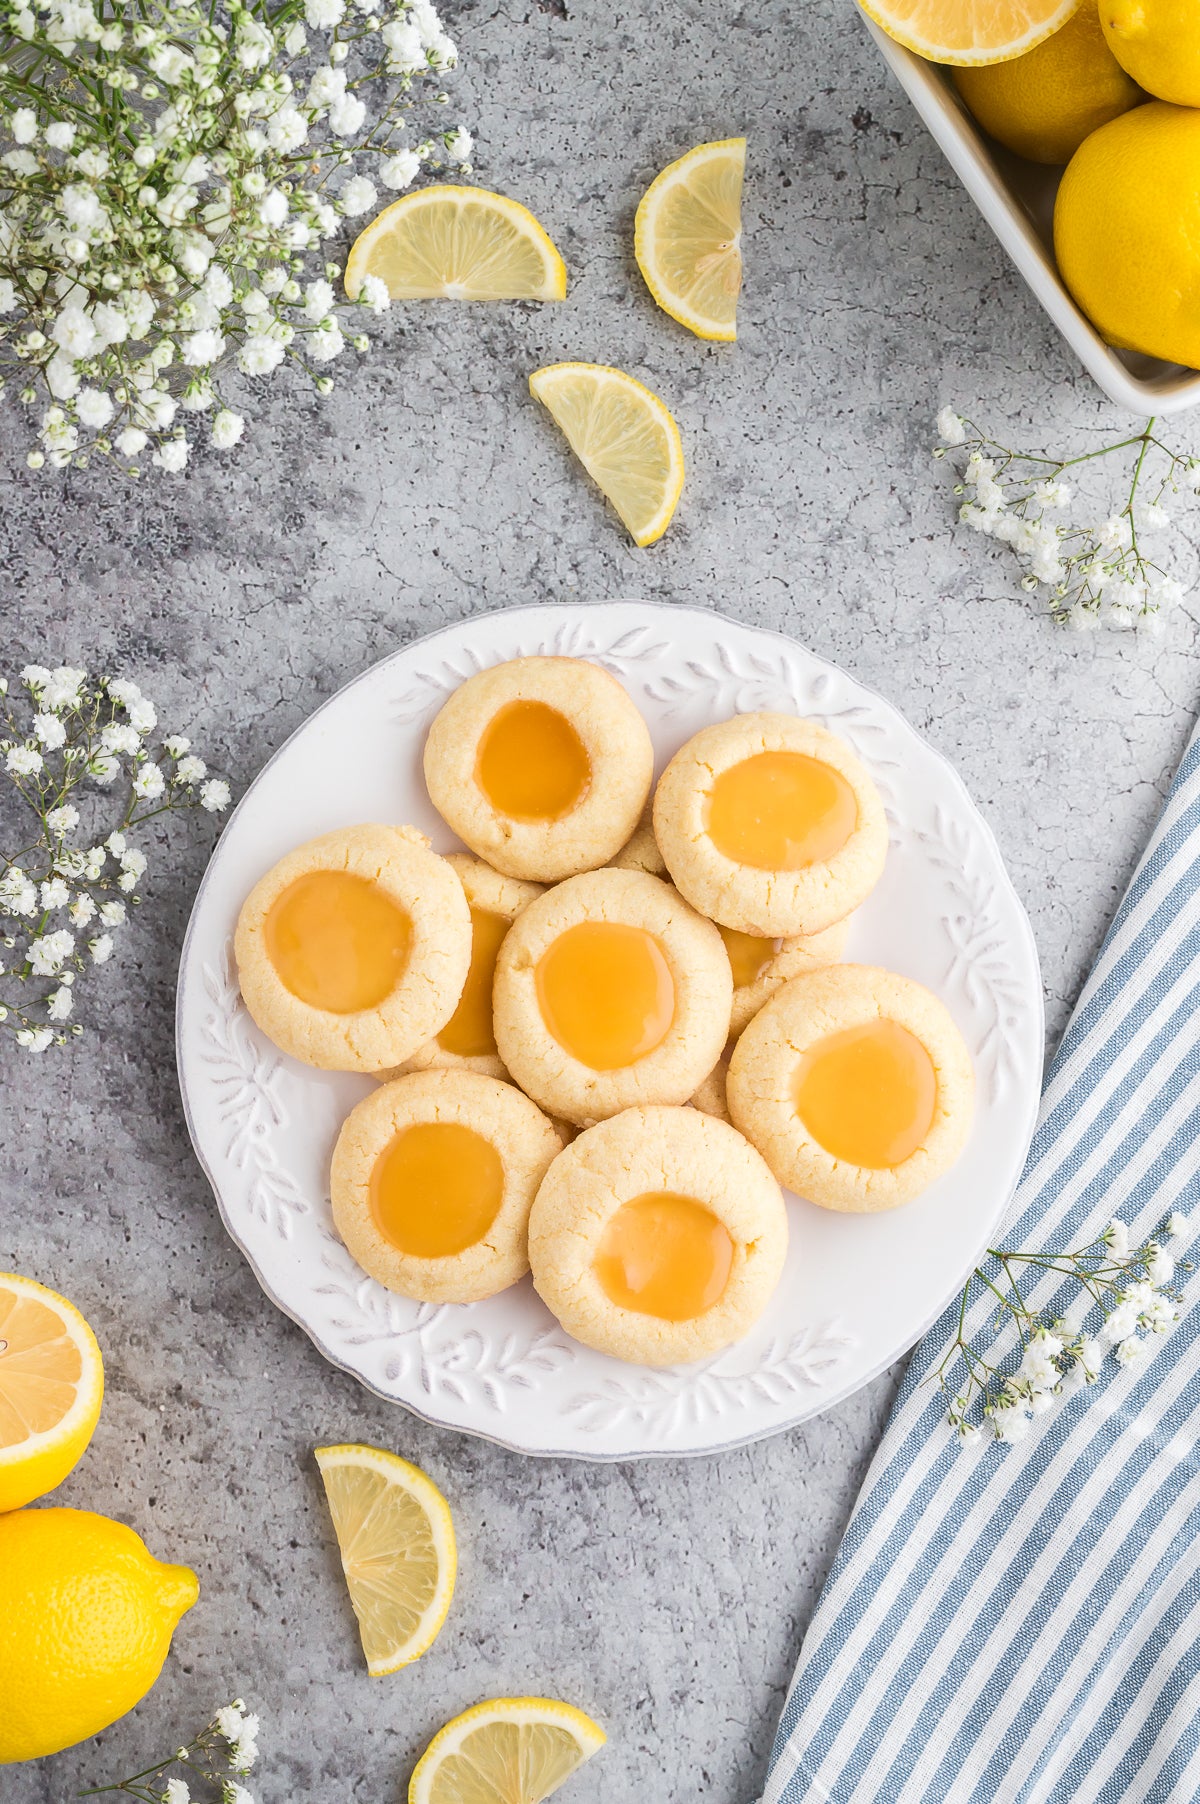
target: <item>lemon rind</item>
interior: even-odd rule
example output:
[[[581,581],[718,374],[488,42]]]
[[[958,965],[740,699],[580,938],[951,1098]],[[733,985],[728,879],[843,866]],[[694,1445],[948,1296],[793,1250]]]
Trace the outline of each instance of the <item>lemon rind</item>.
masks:
[[[698,337],[708,342],[735,342],[737,338],[736,318],[729,328],[715,327],[704,315],[688,308],[685,302],[665,288],[651,272],[649,261],[650,218],[656,197],[680,180],[684,171],[693,169],[722,153],[740,148],[743,172],[747,140],[744,136],[713,141],[696,146],[664,168],[645,191],[636,211],[634,241],[635,258],[650,293],[659,308]]]
[[[611,378],[636,390],[650,401],[656,416],[665,429],[670,447],[672,478],[670,489],[662,504],[647,524],[637,532],[618,514],[637,546],[645,548],[661,539],[673,519],[683,489],[686,472],[682,440],[676,421],[660,397],[637,379],[612,366],[575,361],[543,366],[529,375],[529,388],[532,396],[547,408],[575,457],[615,511],[615,506],[575,450],[539,389],[546,386],[542,378],[579,372]]]
[[[371,1467],[398,1483],[420,1502],[429,1521],[438,1558],[438,1582],[434,1594],[412,1636],[385,1658],[366,1659],[370,1677],[386,1677],[417,1661],[433,1644],[445,1623],[453,1598],[457,1575],[457,1546],[452,1514],[442,1491],[417,1465],[385,1450],[357,1444],[344,1443],[315,1448],[313,1452],[323,1479],[328,1468],[351,1465]]]
[[[400,213],[412,213],[449,196],[456,200],[485,198],[497,204],[497,210],[521,225],[542,254],[547,276],[545,288],[540,293],[490,298],[546,302],[565,301],[567,290],[567,269],[560,252],[537,217],[521,203],[496,191],[463,184],[434,184],[400,196],[376,215],[357,237],[348,255],[344,282],[348,299],[355,300],[360,291],[367,254],[385,230],[384,222]]]
[[[1022,38],[997,51],[974,54],[935,44],[906,32],[887,16],[889,10],[884,0],[857,0],[863,11],[887,36],[924,60],[960,67],[983,67],[1014,60],[1050,37],[1078,10],[1084,0],[1062,0],[1050,23],[1032,29]]]
[[[63,1417],[52,1427],[32,1435],[11,1447],[0,1449],[0,1475],[15,1471],[47,1454],[57,1451],[74,1436],[101,1407],[104,1393],[103,1357],[93,1330],[80,1311],[63,1296],[38,1282],[16,1273],[0,1272],[0,1286],[41,1302],[59,1316],[65,1330],[80,1352],[84,1370],[77,1387],[75,1401]]]
[[[529,1696],[484,1700],[453,1718],[438,1731],[427,1746],[411,1776],[408,1791],[408,1804],[428,1804],[431,1785],[444,1756],[454,1752],[468,1733],[481,1723],[509,1721],[552,1724],[570,1729],[580,1750],[580,1766],[606,1744],[607,1737],[600,1725],[576,1707],[557,1700]]]

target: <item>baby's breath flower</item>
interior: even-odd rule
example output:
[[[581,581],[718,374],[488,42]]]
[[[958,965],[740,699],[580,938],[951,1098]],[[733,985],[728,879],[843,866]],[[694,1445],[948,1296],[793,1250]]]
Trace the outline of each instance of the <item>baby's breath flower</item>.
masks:
[[[201,805],[206,811],[216,813],[222,812],[229,804],[231,798],[230,785],[222,779],[213,779],[204,783],[200,790]]]
[[[352,303],[332,295],[318,312],[301,310],[307,264],[326,261],[322,242],[377,206],[380,189],[407,189],[424,165],[469,167],[472,137],[462,125],[409,149],[395,142],[416,99],[445,103],[436,78],[458,58],[431,0],[337,0],[304,0],[304,18],[287,21],[240,6],[216,15],[199,0],[147,0],[136,16],[95,10],[86,0],[0,0],[0,24],[30,47],[26,66],[0,65],[0,228],[7,274],[0,275],[0,340],[22,364],[22,399],[39,402],[29,466],[54,470],[112,454],[135,468],[180,475],[196,450],[176,416],[210,412],[209,442],[230,451],[245,435],[245,414],[226,392],[230,372],[266,379],[292,360],[303,366],[329,361],[345,348],[339,317]],[[85,66],[79,45],[101,47],[104,100],[72,83]],[[375,281],[358,298],[359,311],[384,312],[387,291]],[[105,752],[93,774],[110,775]]]
[[[114,952],[113,931],[127,920],[126,895],[133,895],[148,866],[147,852],[130,842],[128,829],[159,814],[204,805],[195,785],[203,778],[229,799],[228,784],[207,776],[205,764],[183,736],[172,736],[157,755],[147,741],[157,725],[157,711],[137,684],[120,678],[93,681],[79,668],[30,665],[22,672],[22,691],[0,679],[0,741],[4,766],[37,824],[22,831],[22,843],[33,842],[18,862],[0,858],[0,938],[7,952],[0,970],[0,1023],[24,1049],[38,1051],[66,1043],[83,1030],[74,1023],[76,979],[87,968],[107,962]],[[117,827],[101,839],[88,815],[103,803],[91,784],[112,785],[122,774],[125,780]],[[174,759],[169,783],[159,760]],[[252,1733],[243,1752],[254,1754]],[[91,924],[101,930],[83,938]],[[179,769],[192,779],[180,784]]]

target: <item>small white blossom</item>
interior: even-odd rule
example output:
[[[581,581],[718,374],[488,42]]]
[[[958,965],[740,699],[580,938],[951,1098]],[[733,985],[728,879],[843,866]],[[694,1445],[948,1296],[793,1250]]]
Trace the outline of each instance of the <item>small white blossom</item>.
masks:
[[[1103,1238],[1107,1246],[1110,1258],[1118,1262],[1125,1261],[1129,1257],[1130,1247],[1127,1225],[1118,1218],[1112,1218],[1104,1233]]]
[[[53,1020],[63,1020],[68,1018],[72,1011],[72,991],[69,987],[61,986],[49,994],[46,1000],[46,1007],[49,1018]]]
[[[64,724],[57,714],[49,713],[38,713],[33,720],[33,731],[40,744],[47,750],[57,750],[65,743],[66,731]]]
[[[997,1439],[1008,1444],[1016,1444],[1027,1438],[1030,1428],[1030,1418],[1024,1406],[1020,1402],[995,1408],[992,1413],[991,1422]]]
[[[194,755],[183,757],[178,763],[175,774],[176,781],[185,785],[193,785],[203,780],[208,772],[204,760]]]
[[[161,769],[155,764],[147,762],[141,765],[133,778],[131,787],[134,794],[140,798],[153,800],[161,796],[165,789],[165,780]]]
[[[217,449],[228,449],[237,444],[243,435],[245,421],[242,416],[228,409],[221,409],[214,416],[211,428],[211,441]]]
[[[1115,1356],[1119,1364],[1124,1367],[1129,1367],[1137,1364],[1144,1358],[1149,1348],[1150,1343],[1138,1335],[1133,1334],[1120,1341],[1115,1347]]]
[[[391,303],[390,294],[386,284],[380,277],[368,274],[362,280],[359,291],[358,299],[374,313],[379,314],[389,310]]]
[[[37,134],[37,116],[31,107],[22,107],[15,110],[11,115],[8,122],[10,132],[17,143],[23,145],[32,144]]]
[[[1160,1288],[1170,1285],[1175,1276],[1175,1262],[1165,1250],[1157,1247],[1151,1255],[1147,1265],[1147,1275],[1151,1284]]]
[[[47,812],[46,823],[52,833],[60,837],[72,831],[79,823],[80,816],[77,808],[72,804],[64,804]]]
[[[113,941],[111,935],[103,934],[89,942],[89,950],[93,963],[98,965],[107,962],[113,952]]]
[[[73,901],[68,910],[68,916],[74,926],[79,927],[86,926],[96,913],[96,904],[94,898],[86,894],[81,894]]]
[[[406,149],[397,152],[386,160],[380,167],[379,172],[380,181],[387,189],[395,191],[407,189],[420,172],[421,161],[414,151]]]
[[[1165,1231],[1169,1239],[1177,1245],[1189,1241],[1193,1237],[1193,1233],[1190,1222],[1187,1216],[1178,1211],[1172,1211],[1165,1225]]]
[[[190,1804],[190,1793],[189,1788],[185,1781],[176,1777],[167,1780],[164,1804]]]
[[[462,164],[469,161],[474,143],[472,135],[466,128],[460,126],[447,136],[446,143],[446,152],[451,161]]]
[[[53,1042],[53,1031],[45,1026],[34,1029],[23,1029],[18,1031],[15,1036],[17,1043],[26,1049],[35,1052],[45,1051]]]
[[[950,446],[961,446],[966,441],[966,430],[965,423],[957,412],[949,406],[944,406],[938,414],[936,422],[936,429],[943,444]]]
[[[373,183],[363,176],[353,176],[344,185],[337,200],[342,212],[348,217],[354,217],[362,214],[375,205],[377,198],[377,191]]]
[[[230,784],[221,779],[210,779],[201,788],[199,794],[202,807],[209,812],[222,812],[228,805],[231,798]]]
[[[99,911],[101,920],[106,927],[118,926],[124,923],[126,919],[126,905],[118,899],[113,899],[102,904]]]
[[[67,929],[60,929],[54,932],[36,937],[30,942],[28,950],[30,967],[35,976],[56,976],[66,960],[73,954],[75,945],[74,937]]]
[[[40,883],[40,905],[43,911],[50,911],[67,906],[70,899],[70,892],[68,886],[60,876]]]
[[[14,776],[21,777],[36,775],[43,768],[42,754],[34,747],[21,745],[8,748],[5,758],[6,769]]]

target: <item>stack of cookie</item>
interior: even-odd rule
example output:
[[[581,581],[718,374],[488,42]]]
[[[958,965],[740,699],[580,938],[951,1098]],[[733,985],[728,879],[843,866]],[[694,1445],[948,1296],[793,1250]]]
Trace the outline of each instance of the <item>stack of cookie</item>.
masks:
[[[263,877],[242,908],[235,943],[244,1000],[256,1023],[285,1051],[315,1067],[376,1073],[382,1084],[345,1122],[332,1158],[331,1193],[336,1226],[361,1266],[386,1286],[425,1301],[472,1302],[506,1288],[531,1268],[537,1290],[567,1329],[585,1343],[627,1360],[659,1365],[695,1360],[737,1340],[761,1314],[783,1271],[788,1229],[781,1184],[825,1208],[867,1212],[908,1201],[954,1161],[970,1128],[973,1074],[963,1040],[940,1002],[912,980],[842,962],[850,915],[879,880],[888,848],[883,807],[867,771],[845,743],[814,723],[779,714],[745,714],[702,730],[673,756],[651,797],[654,758],[647,725],[622,687],[597,665],[563,657],[528,657],[471,676],[438,714],[427,737],[423,768],[431,801],[470,853],[439,857],[413,828],[363,825],[327,834],[292,853]]]

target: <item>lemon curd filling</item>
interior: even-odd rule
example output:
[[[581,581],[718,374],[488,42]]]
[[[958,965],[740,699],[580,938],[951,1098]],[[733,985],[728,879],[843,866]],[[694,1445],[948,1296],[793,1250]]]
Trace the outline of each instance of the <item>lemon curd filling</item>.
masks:
[[[507,918],[490,911],[472,908],[472,955],[466,983],[455,1013],[437,1037],[437,1043],[444,1051],[463,1057],[494,1055],[497,1051],[493,1028],[492,992],[495,967],[499,949],[511,923]]]
[[[572,724],[561,712],[540,701],[514,701],[499,709],[481,734],[476,760],[475,779],[487,799],[500,814],[523,823],[553,822],[562,819],[580,803],[590,784],[591,766],[586,749]]]
[[[267,954],[282,983],[298,1000],[331,1013],[348,1014],[378,1006],[395,988],[408,962],[412,935],[410,918],[374,882],[345,872],[315,871],[298,878],[281,893],[267,915],[264,932]]]
[[[719,928],[730,961],[735,987],[740,988],[754,984],[781,949],[782,941],[778,938],[764,938],[721,926]]]
[[[705,828],[714,846],[734,862],[765,870],[798,870],[831,858],[844,846],[858,825],[857,801],[853,789],[839,771],[817,759],[791,751],[769,751],[753,755],[717,775],[710,791]]]
[[[504,1185],[503,1164],[494,1146],[480,1134],[455,1122],[430,1122],[411,1125],[397,1134],[375,1162],[368,1187],[371,1212],[380,1233],[403,1254],[425,1258],[448,1257],[462,1252],[482,1239],[500,1211]]]
[[[655,936],[638,926],[598,921],[580,923],[561,934],[543,953],[534,972],[538,1005],[548,1031],[568,1054],[593,1070],[606,1071],[627,1067],[656,1049],[671,1028],[675,1009],[675,989],[669,965]]]
[[[688,1321],[710,1309],[724,1293],[732,1265],[733,1243],[727,1228],[713,1213],[696,1200],[673,1192],[646,1193],[623,1204],[607,1224],[592,1266],[606,1295],[617,1306],[670,1321]]]
[[[895,1021],[880,1019],[831,1034],[815,1043],[801,1058],[793,1080],[793,1098],[800,1120],[815,1140],[834,1157],[862,1168],[887,1169],[899,1166],[920,1147],[933,1123],[937,1100],[937,1075],[928,1050],[916,1036]]]

